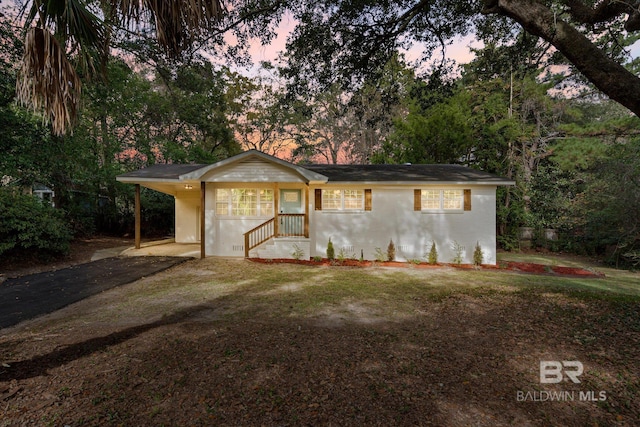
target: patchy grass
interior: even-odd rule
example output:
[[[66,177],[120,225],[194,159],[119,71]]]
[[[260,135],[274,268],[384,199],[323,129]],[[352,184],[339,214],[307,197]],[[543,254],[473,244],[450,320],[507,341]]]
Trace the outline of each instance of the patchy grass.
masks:
[[[320,267],[285,264],[262,264],[239,260],[206,259],[189,262],[165,272],[95,296],[47,316],[4,330],[0,340],[0,374],[1,426],[36,424],[103,425],[319,425],[594,425],[632,425],[640,416],[640,337],[640,274],[605,270],[605,279],[565,278],[486,270]],[[539,360],[580,360],[586,368],[580,383],[539,384]],[[606,401],[518,402],[517,391],[605,391]]]

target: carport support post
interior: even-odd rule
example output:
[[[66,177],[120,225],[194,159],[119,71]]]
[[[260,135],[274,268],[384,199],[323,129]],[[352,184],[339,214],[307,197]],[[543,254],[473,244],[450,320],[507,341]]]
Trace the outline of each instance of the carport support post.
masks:
[[[140,184],[135,184],[135,226],[134,224],[135,229],[134,233],[135,237],[135,248],[140,250],[141,244],[141,212],[140,189]]]
[[[205,228],[205,217],[206,207],[205,202],[206,184],[203,180],[201,183],[201,197],[200,220],[200,258],[204,259],[206,255],[205,252],[205,235],[206,237]]]

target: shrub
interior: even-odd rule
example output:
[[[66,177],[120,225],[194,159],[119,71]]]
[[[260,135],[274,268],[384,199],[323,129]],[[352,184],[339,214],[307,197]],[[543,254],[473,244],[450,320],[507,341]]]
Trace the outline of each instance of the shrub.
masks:
[[[304,251],[299,245],[295,244],[293,244],[293,249],[294,249],[291,255],[292,255],[295,260],[299,260],[303,258],[304,256]]]
[[[435,242],[433,240],[428,256],[428,263],[433,265],[438,263],[438,255]]]
[[[335,256],[335,250],[332,242],[331,239],[329,239],[326,252],[328,260],[334,260]]]
[[[31,195],[17,194],[7,189],[0,189],[0,255],[21,255],[27,253],[39,257],[48,258],[68,254],[72,234],[66,222],[62,211],[54,208]]]
[[[483,263],[483,252],[479,244],[479,242],[478,241],[475,247],[473,255],[473,259],[474,265],[479,266]]]
[[[376,261],[378,262],[382,262],[386,261],[387,257],[387,254],[384,253],[381,248],[377,247],[375,249],[375,254],[374,256]]]
[[[390,240],[390,242],[387,248],[387,260],[390,261],[394,261],[395,259],[396,252],[394,242],[393,244],[393,240]]]
[[[462,263],[462,254],[465,248],[456,241],[454,241],[452,245],[452,249],[454,253],[453,263],[459,265]]]

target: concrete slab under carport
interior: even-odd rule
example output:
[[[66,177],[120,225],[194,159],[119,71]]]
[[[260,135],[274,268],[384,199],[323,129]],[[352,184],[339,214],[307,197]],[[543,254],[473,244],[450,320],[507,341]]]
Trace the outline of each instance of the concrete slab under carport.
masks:
[[[142,243],[140,249],[136,249],[132,246],[121,246],[99,250],[94,253],[91,260],[94,261],[106,258],[122,256],[132,257],[137,256],[170,256],[177,257],[200,258],[200,243],[176,243],[173,238],[165,239]]]

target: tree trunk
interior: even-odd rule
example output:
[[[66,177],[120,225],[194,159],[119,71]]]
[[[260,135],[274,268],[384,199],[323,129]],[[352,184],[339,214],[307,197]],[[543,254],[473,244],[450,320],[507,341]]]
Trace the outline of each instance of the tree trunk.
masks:
[[[521,25],[527,32],[540,37],[549,42],[573,64],[588,79],[601,91],[630,110],[640,117],[640,79],[613,60],[608,57],[604,51],[599,48],[569,23],[557,18],[551,10],[543,4],[534,0],[484,0],[485,7],[482,13],[489,14],[495,13],[512,18]]]

